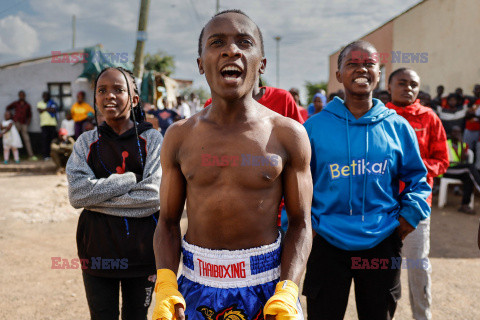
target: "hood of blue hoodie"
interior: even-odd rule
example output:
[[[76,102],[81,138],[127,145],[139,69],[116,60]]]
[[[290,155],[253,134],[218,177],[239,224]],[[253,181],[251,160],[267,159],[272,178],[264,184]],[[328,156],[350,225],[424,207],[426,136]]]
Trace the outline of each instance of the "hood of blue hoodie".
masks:
[[[307,120],[304,125],[308,133],[312,149],[311,169],[314,187],[314,194],[312,204],[312,225],[315,231],[336,247],[346,250],[362,250],[372,248],[389,236],[399,224],[398,215],[401,208],[399,196],[399,178],[405,176],[402,168],[413,166],[409,170],[415,174],[416,186],[421,182],[420,192],[414,198],[418,203],[412,205],[411,216],[415,216],[428,209],[428,205],[422,198],[428,197],[426,179],[419,183],[426,171],[419,153],[415,133],[408,123],[394,111],[385,107],[381,100],[373,99],[373,107],[362,117],[356,120],[340,98],[336,97],[319,113]],[[404,165],[408,160],[414,165]],[[408,221],[415,226],[418,221]]]
[[[365,125],[374,123],[379,122],[392,115],[396,114],[396,112],[386,107],[381,101],[377,99],[373,99],[373,107],[364,115],[357,120],[345,105],[343,100],[338,97],[334,97],[334,98],[322,111],[328,112],[342,120],[348,119],[349,125]]]

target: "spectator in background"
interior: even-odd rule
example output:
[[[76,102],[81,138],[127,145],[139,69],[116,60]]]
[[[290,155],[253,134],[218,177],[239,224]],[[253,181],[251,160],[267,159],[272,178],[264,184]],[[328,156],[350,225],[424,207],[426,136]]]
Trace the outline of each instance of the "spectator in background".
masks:
[[[328,96],[327,103],[328,103],[334,99],[334,98],[338,96],[336,92],[332,93],[331,92]]]
[[[89,131],[94,129],[95,127],[94,123],[89,121],[86,121],[83,126],[84,132]]]
[[[172,110],[164,108],[163,109],[159,109],[151,110],[147,113],[154,116],[158,121],[158,127],[162,135],[164,136],[169,126],[171,125],[180,118],[178,114],[173,110]]]
[[[326,99],[324,95],[320,93],[316,93],[318,94],[315,94],[313,99],[314,113],[311,115],[316,114],[322,111],[324,106],[324,100]]]
[[[437,112],[436,108],[432,104],[432,100],[430,94],[420,90],[418,96],[419,101],[421,105],[432,109],[435,113]]]
[[[67,135],[74,138],[75,136],[75,124],[71,116],[71,113],[68,111],[67,110],[65,114],[65,118],[61,123],[60,128],[63,128],[67,130]]]
[[[453,126],[459,126],[460,128],[464,128],[465,120],[467,109],[463,104],[463,99],[456,94],[452,93],[447,96],[446,103],[446,108],[437,105],[437,112],[441,120],[446,132],[447,136],[450,136]]]
[[[91,124],[95,125],[95,114],[91,112],[90,111],[87,115],[87,117],[83,124],[82,128],[83,132],[88,131],[86,128],[88,125],[89,124]]]
[[[480,84],[475,84],[473,91],[474,96],[471,99],[471,101],[472,105],[476,105],[478,109],[478,106],[480,106]]]
[[[449,178],[460,179],[463,183],[463,194],[461,207],[457,210],[469,214],[475,214],[474,210],[469,205],[474,188],[475,187],[480,192],[480,175],[473,165],[474,164],[469,163],[469,156],[468,158],[469,146],[464,141],[463,143],[461,127],[457,126],[453,126],[452,129],[451,139],[447,141],[449,151],[450,165],[443,177]]]
[[[185,101],[185,100],[182,96],[178,96],[177,99],[177,106],[176,108],[178,113],[182,119],[186,119],[190,117],[191,116],[190,107]]]
[[[332,92],[334,93],[329,94],[327,101],[327,103],[331,101],[336,97],[338,97],[343,100],[345,97],[345,92],[341,89],[336,92]]]
[[[190,108],[191,114],[192,115],[196,113],[200,110],[200,101],[198,97],[195,93],[192,92],[189,97],[189,99],[188,104]]]
[[[39,159],[33,154],[33,152],[28,131],[28,127],[31,121],[32,116],[30,104],[26,100],[26,93],[22,90],[18,92],[19,100],[12,103],[6,107],[6,110],[11,112],[13,115],[13,120],[15,124],[16,129],[21,134],[29,159],[35,161]]]
[[[85,132],[84,125],[87,120],[89,113],[94,114],[94,110],[89,104],[85,102],[86,95],[84,91],[77,92],[77,101],[72,106],[70,112],[73,119],[75,123],[75,139],[78,139],[81,133]]]
[[[289,91],[289,92],[292,96],[303,119],[306,120],[308,117],[308,111],[304,108],[303,108],[301,103],[300,98],[299,90],[296,88],[291,88]]]
[[[159,130],[159,126],[157,117],[151,112],[153,112],[159,109],[158,108],[147,102],[142,104],[143,109],[145,116],[145,121],[151,123],[154,129]]]
[[[20,162],[18,149],[23,147],[21,139],[19,134],[16,128],[10,111],[6,110],[4,116],[5,120],[1,122],[0,127],[0,138],[2,138],[4,157],[4,164],[8,164],[10,151],[11,149],[14,158],[15,164]]]
[[[314,95],[312,103],[309,104],[308,109],[308,116],[310,117],[315,114],[319,112],[323,109],[323,106],[326,106],[327,102],[326,100],[327,100],[325,95],[323,90],[322,89],[323,92],[319,92]],[[318,103],[315,105],[315,99],[319,99],[321,100],[316,102]]]
[[[464,99],[463,90],[463,89],[459,87],[457,88],[456,88],[454,93],[458,95],[458,96],[462,98],[462,100]]]
[[[390,100],[390,96],[389,92],[385,90],[382,90],[377,92],[377,96],[376,98],[383,102],[386,105]]]
[[[396,111],[398,115],[404,117],[415,130],[421,157],[427,170],[427,183],[433,188],[433,179],[446,171],[449,165],[449,161],[445,131],[439,118],[430,108],[421,105],[417,99],[420,86],[420,78],[415,70],[408,68],[400,68],[391,73],[388,80],[388,89],[391,96],[391,102],[387,103],[386,107]],[[431,265],[429,260],[430,236],[430,217],[420,221],[415,230],[405,238],[404,245],[402,252],[405,258],[412,261],[422,259],[422,268],[408,268],[409,295],[411,308],[414,319],[431,319]],[[432,195],[431,192],[427,199],[428,204],[432,206]],[[402,182],[400,190],[402,193],[404,184]]]
[[[473,91],[474,96],[469,96],[471,97],[464,96],[464,104],[468,102],[468,107],[466,117],[465,130],[463,136],[464,141],[469,145],[471,150],[476,154],[477,152],[477,143],[480,138],[480,110],[478,110],[480,105],[480,85],[476,84]]]
[[[296,88],[291,88],[289,91],[290,93],[294,99],[297,105],[298,106],[302,106],[300,99],[300,94],[298,89]]]
[[[43,159],[46,161],[50,159],[50,145],[52,141],[57,135],[56,129],[57,123],[57,115],[58,107],[56,103],[52,100],[50,94],[47,92],[43,92],[42,96],[43,100],[37,103],[37,109],[39,113],[40,119],[40,123],[42,134],[42,149]]]
[[[152,104],[148,102],[144,102],[142,105],[144,113],[146,114],[150,111],[155,109],[154,105],[152,105]]]
[[[467,108],[471,105],[470,100],[471,98],[468,97],[463,94],[463,89],[459,87],[455,89],[455,93],[459,98],[462,104]]]
[[[69,134],[66,128],[60,128],[58,132],[58,137],[52,140],[51,147],[51,157],[55,164],[57,169],[57,173],[64,173],[67,162],[69,157],[72,152],[75,141]]]
[[[446,100],[447,99],[443,98],[444,91],[444,87],[443,85],[439,85],[438,87],[437,85],[436,91],[437,95],[436,96],[433,100],[432,102],[434,106],[437,106],[446,107]]]

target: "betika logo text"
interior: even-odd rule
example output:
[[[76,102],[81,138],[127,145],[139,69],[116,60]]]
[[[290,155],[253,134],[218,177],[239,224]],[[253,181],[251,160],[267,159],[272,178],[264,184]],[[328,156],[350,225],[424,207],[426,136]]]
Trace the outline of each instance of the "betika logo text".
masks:
[[[380,162],[375,162],[365,161],[365,159],[360,159],[356,160],[352,160],[351,164],[347,164],[345,165],[337,163],[332,163],[328,165],[329,170],[331,179],[333,180],[341,178],[347,178],[351,175],[352,177],[366,175],[364,174],[373,175],[384,175],[387,169],[388,160],[386,159]]]

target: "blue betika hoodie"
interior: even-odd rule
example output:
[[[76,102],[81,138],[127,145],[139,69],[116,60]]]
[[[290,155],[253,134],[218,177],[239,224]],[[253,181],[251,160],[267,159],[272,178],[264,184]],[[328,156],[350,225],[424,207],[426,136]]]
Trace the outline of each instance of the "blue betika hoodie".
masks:
[[[313,181],[312,222],[313,229],[333,245],[344,250],[360,250],[372,248],[389,236],[399,224],[398,219],[400,214],[415,228],[421,220],[430,216],[430,208],[426,201],[431,189],[426,180],[427,171],[421,158],[415,132],[405,119],[399,116],[393,110],[387,109],[380,100],[373,99],[373,106],[362,118],[356,119],[344,104],[343,100],[336,97],[326,107],[323,111],[312,117],[304,124],[308,134],[312,148],[311,169]],[[399,179],[407,184],[405,190],[399,194]]]

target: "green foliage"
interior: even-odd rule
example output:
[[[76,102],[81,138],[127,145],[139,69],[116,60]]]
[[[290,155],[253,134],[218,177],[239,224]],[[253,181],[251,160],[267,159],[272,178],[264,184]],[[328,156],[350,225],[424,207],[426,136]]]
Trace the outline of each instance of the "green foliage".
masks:
[[[320,82],[316,83],[307,81],[305,83],[305,87],[307,91],[307,105],[313,101],[313,96],[318,92],[321,90],[327,91],[327,87],[328,83],[326,82]]]
[[[167,54],[160,50],[155,54],[151,55],[147,53],[144,58],[144,64],[145,70],[152,70],[165,73],[168,76],[175,71],[175,64],[174,57]]]

